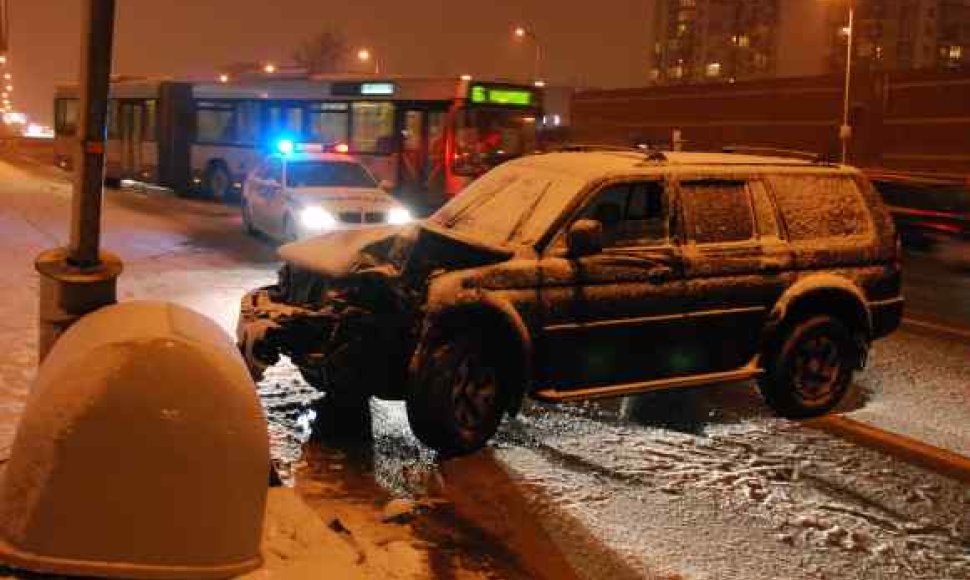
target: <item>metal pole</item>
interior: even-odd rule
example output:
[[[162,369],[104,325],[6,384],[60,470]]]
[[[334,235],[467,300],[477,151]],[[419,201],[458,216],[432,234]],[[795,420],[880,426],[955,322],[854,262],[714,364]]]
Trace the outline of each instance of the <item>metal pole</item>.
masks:
[[[74,157],[76,170],[73,189],[71,233],[69,247],[46,250],[35,259],[35,267],[39,274],[39,357],[42,362],[61,334],[84,315],[116,302],[117,279],[122,269],[121,260],[109,253],[99,251],[107,102],[110,77],[115,0],[85,0],[80,80],[81,116]]]
[[[68,259],[75,265],[84,267],[98,265],[99,254],[105,143],[105,129],[112,53],[115,0],[85,0],[85,27],[82,38],[82,57],[80,75],[80,131],[77,144],[78,171],[75,176],[72,209],[72,223]]]
[[[532,38],[535,45],[535,76],[533,80],[537,81],[541,79],[541,46],[537,37],[535,34],[532,34]]]
[[[850,111],[850,98],[853,50],[854,30],[854,7],[850,1],[849,10],[849,16],[847,41],[845,75],[844,88],[843,111],[842,125],[840,128],[840,137],[842,146],[841,157],[841,161],[844,165],[847,161],[849,140],[851,139],[852,129],[849,121]]]

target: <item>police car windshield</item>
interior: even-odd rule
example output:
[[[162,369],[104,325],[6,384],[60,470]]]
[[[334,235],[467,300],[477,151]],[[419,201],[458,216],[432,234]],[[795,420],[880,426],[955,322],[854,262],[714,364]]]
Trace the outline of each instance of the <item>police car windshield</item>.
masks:
[[[361,188],[376,188],[377,184],[364,168],[357,163],[337,161],[297,161],[288,163],[286,168],[287,186],[292,187],[338,187]]]

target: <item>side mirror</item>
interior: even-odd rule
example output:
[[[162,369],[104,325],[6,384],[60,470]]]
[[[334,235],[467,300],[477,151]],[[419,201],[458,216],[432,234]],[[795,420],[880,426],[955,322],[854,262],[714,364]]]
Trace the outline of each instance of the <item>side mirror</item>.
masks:
[[[391,192],[394,188],[394,183],[390,180],[384,179],[379,182],[379,188],[386,192]]]
[[[578,258],[593,255],[602,252],[603,246],[603,229],[602,225],[599,221],[586,219],[581,219],[572,224],[567,233],[567,246],[569,258]]]

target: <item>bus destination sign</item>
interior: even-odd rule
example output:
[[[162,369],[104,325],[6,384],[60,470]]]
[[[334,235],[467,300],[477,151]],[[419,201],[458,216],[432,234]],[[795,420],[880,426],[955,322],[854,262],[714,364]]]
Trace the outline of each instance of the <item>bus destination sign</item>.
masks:
[[[499,87],[476,84],[470,87],[470,102],[477,104],[484,104],[518,106],[530,106],[534,104],[534,94],[532,90],[503,87]]]

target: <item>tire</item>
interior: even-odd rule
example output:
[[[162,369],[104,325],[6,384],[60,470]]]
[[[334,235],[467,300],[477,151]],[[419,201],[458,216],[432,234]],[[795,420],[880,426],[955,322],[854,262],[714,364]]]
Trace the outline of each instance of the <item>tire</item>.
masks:
[[[297,241],[299,238],[299,234],[291,215],[287,214],[284,218],[283,222],[282,237],[281,241],[284,243],[289,243]]]
[[[366,440],[372,435],[370,407],[370,397],[357,379],[357,374],[351,373],[336,375],[328,383],[323,373],[317,370],[301,368],[301,374],[313,387],[324,394],[323,398],[316,401],[312,407],[316,415],[312,425],[312,436],[318,440]]]
[[[406,398],[407,414],[412,431],[421,442],[444,456],[464,455],[482,448],[496,432],[505,409],[500,367],[495,357],[485,349],[483,339],[475,333],[462,333],[433,344],[422,356]]]
[[[232,193],[232,179],[225,165],[217,162],[209,165],[206,171],[204,184],[207,195],[213,200],[222,203],[227,203],[231,201]]]
[[[858,349],[848,327],[838,319],[825,315],[818,315],[793,324],[773,351],[765,354],[765,372],[759,381],[759,388],[767,403],[780,415],[796,419],[823,415],[839,404],[847,392],[852,380],[854,369],[858,367]]]
[[[245,199],[242,199],[240,203],[240,209],[244,233],[254,237],[258,237],[260,233],[253,223],[251,213],[251,209]]]

